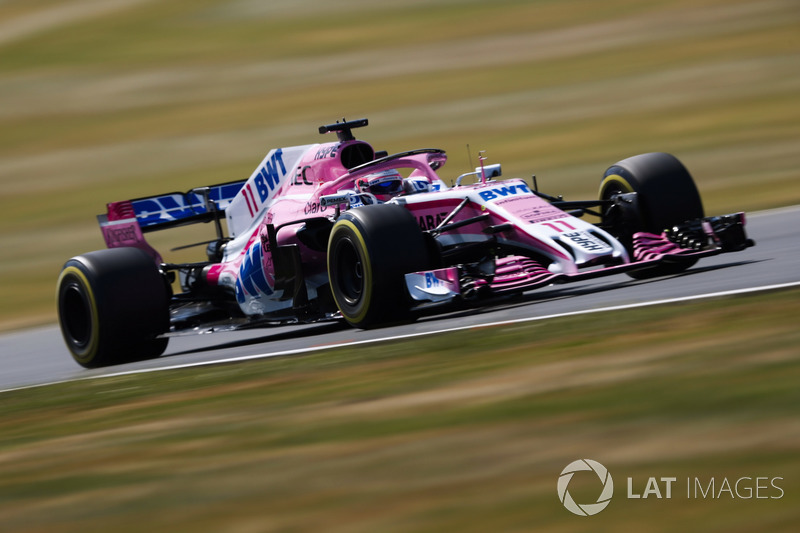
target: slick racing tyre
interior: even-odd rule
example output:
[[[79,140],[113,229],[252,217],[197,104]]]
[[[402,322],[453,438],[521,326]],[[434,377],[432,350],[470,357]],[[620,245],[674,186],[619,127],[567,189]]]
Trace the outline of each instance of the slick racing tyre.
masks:
[[[332,229],[328,246],[328,269],[331,292],[338,308],[348,323],[359,328],[368,328],[401,321],[407,318],[411,302],[405,287],[404,274],[426,269],[430,263],[428,250],[424,236],[412,214],[401,206],[392,204],[378,204],[360,207],[346,212],[337,220]]]
[[[91,252],[72,258],[64,266],[57,283],[57,304],[59,321],[63,337],[75,361],[88,368],[105,366],[158,357],[167,347],[168,339],[156,337],[169,330],[169,286],[150,256],[138,248],[116,248]]]
[[[647,153],[624,159],[607,169],[601,183],[599,195],[601,200],[611,200],[615,195],[633,192],[637,193],[637,216],[627,218],[623,227],[612,230],[621,241],[629,243],[631,234],[642,231],[659,235],[666,229],[686,221],[704,217],[704,211],[699,193],[692,177],[682,163],[673,155],[665,153]],[[690,267],[695,261],[690,260],[679,263],[664,264],[642,270],[633,271],[628,274],[637,279],[642,279],[681,272]],[[603,223],[613,227],[615,223],[604,218]]]
[[[606,171],[600,187],[600,200],[608,200],[615,194],[637,192],[642,226],[640,230],[657,234],[674,225],[691,219],[702,218],[704,214],[701,198],[692,177],[680,161],[672,155],[664,153],[649,153],[631,157],[615,164]]]

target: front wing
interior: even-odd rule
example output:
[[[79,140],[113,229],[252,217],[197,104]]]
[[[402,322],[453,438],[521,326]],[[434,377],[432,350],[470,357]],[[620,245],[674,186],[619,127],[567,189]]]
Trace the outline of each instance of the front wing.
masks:
[[[479,294],[499,294],[529,290],[553,284],[579,281],[626,272],[651,268],[666,264],[694,263],[698,259],[728,252],[738,251],[754,245],[753,241],[747,238],[744,231],[745,219],[744,212],[689,221],[657,235],[643,232],[633,234],[631,262],[581,271],[575,274],[555,273],[548,270],[547,266],[532,258],[520,256],[508,256],[496,259],[492,273],[485,273],[469,265],[459,265],[427,271],[414,272],[405,275],[406,288],[413,299],[419,302],[440,303],[460,297],[468,299]]]

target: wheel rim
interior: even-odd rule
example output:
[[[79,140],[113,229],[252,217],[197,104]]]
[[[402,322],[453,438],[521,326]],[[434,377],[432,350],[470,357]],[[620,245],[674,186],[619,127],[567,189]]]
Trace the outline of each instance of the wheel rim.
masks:
[[[60,300],[60,315],[64,331],[70,342],[77,348],[83,348],[87,346],[91,339],[92,333],[92,326],[91,307],[85,293],[77,281],[71,280],[63,287]]]
[[[361,300],[364,290],[364,283],[363,264],[357,249],[353,242],[349,239],[342,239],[337,245],[335,258],[336,276],[335,282],[338,290],[348,305],[353,306],[357,305]]]
[[[610,201],[615,195],[627,193],[618,183],[610,183],[602,190],[601,201]],[[602,212],[602,220],[605,225],[613,222],[611,214],[613,211],[613,207],[605,207]]]
[[[613,184],[605,188],[603,193],[602,200],[610,200],[613,196],[626,193],[627,191],[623,190],[619,185]]]

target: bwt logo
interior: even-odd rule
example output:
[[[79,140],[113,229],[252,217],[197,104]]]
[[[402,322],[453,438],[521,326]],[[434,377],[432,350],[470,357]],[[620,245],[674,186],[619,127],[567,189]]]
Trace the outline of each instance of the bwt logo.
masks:
[[[613,495],[613,480],[609,472],[603,465],[596,461],[589,459],[582,459],[574,461],[565,467],[559,477],[557,487],[559,499],[566,509],[575,514],[581,516],[591,516],[599,513],[607,507]],[[575,473],[580,471],[593,471],[597,476],[602,485],[602,489],[595,503],[580,504],[576,503],[568,491],[568,486]]]
[[[531,194],[530,189],[523,182],[518,184],[494,187],[494,188],[480,192],[479,195],[484,201],[489,201],[510,196],[513,196],[521,194]]]
[[[426,288],[431,288],[438,287],[443,284],[434,274],[430,273],[425,273]]]
[[[283,154],[282,149],[276,149],[272,155],[263,164],[253,178],[253,182],[262,204],[268,199],[271,192],[280,185],[281,179],[286,173],[286,168],[282,158]]]

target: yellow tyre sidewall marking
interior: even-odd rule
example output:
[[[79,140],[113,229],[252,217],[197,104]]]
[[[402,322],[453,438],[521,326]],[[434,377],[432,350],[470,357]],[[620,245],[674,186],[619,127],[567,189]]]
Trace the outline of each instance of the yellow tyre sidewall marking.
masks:
[[[371,263],[368,253],[367,247],[362,235],[357,226],[350,221],[345,219],[340,219],[335,226],[330,238],[332,241],[337,232],[341,231],[345,228],[349,228],[360,244],[363,259],[362,263],[364,279],[364,292],[362,296],[361,309],[357,315],[351,318],[352,322],[359,323],[363,321],[369,309],[372,296],[372,289],[371,285],[372,279]],[[342,305],[337,298],[334,290],[332,290],[337,306],[343,314]],[[332,254],[328,253],[328,270],[330,274],[331,268],[330,259]]]
[[[603,192],[607,186],[613,183],[618,184],[622,190],[628,193],[635,192],[634,189],[628,181],[624,178],[616,174],[612,174],[605,177],[601,183],[600,188],[600,196],[602,197]]]
[[[91,318],[91,337],[84,351],[77,353],[73,351],[73,356],[81,362],[88,363],[96,356],[99,344],[99,317],[96,300],[90,283],[83,271],[73,266],[68,266],[61,272],[58,282],[58,291],[60,293],[63,280],[66,276],[71,275],[75,276],[83,286],[88,296],[90,306]],[[71,352],[73,347],[70,347]]]

